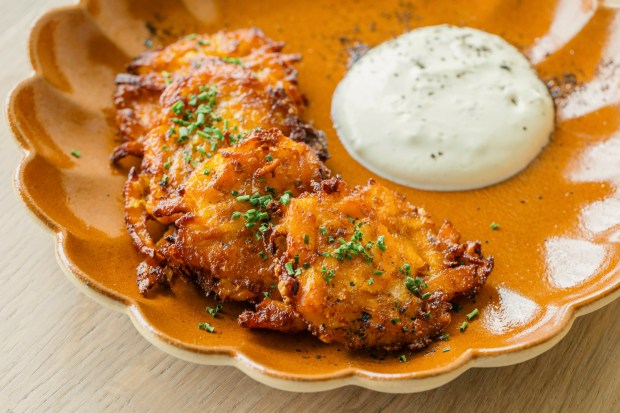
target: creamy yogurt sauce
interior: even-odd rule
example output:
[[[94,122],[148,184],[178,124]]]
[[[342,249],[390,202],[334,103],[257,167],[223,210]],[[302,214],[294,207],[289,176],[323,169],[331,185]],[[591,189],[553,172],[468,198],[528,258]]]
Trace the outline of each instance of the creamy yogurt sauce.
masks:
[[[373,48],[352,66],[335,91],[332,102],[332,118],[341,141],[355,159],[376,174],[400,184],[422,189],[444,191],[480,188],[500,182],[514,175],[526,167],[548,143],[554,128],[555,113],[553,102],[548,90],[528,60],[514,47],[498,36],[470,28],[441,25],[417,29]]]

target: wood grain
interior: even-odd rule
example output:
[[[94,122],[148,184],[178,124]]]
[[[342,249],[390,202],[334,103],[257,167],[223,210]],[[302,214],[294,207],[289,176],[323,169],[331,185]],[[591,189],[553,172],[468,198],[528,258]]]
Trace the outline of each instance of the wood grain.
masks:
[[[75,290],[55,263],[52,235],[36,223],[17,199],[11,185],[13,171],[20,155],[3,118],[0,143],[0,210],[4,211],[3,235],[0,239],[0,264],[2,279],[0,296],[0,412],[111,411],[337,411],[417,411],[421,412],[492,411],[512,412],[547,411],[603,412],[620,411],[620,359],[615,351],[620,347],[620,324],[616,316],[620,311],[620,302],[616,302],[602,310],[577,320],[571,332],[558,346],[534,360],[512,367],[471,370],[441,389],[413,395],[389,395],[352,387],[316,394],[296,394],[275,390],[255,382],[233,368],[194,365],[168,356],[146,342],[136,331],[127,317],[100,306]],[[46,9],[69,2],[61,0],[25,0],[10,2],[3,0],[0,5],[0,94],[5,97],[12,86],[30,73],[26,44],[31,22]]]

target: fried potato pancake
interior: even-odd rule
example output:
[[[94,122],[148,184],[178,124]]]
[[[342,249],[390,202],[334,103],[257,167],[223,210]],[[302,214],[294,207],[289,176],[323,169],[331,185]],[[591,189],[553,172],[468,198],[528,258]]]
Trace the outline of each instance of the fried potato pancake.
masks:
[[[286,137],[277,128],[266,131],[254,132],[250,137],[237,145],[220,151],[217,155],[201,164],[187,180],[181,208],[183,215],[175,221],[176,231],[164,253],[169,264],[184,267],[183,273],[202,287],[205,292],[213,293],[223,300],[245,301],[279,294],[276,288],[277,280],[272,252],[265,243],[291,199],[313,189],[312,182],[319,182],[329,175],[317,156],[307,145],[298,143]]]
[[[114,99],[117,112],[117,123],[125,144],[120,147],[113,157],[119,159],[130,154],[140,156],[141,146],[139,142],[158,122],[159,99],[168,84],[178,77],[191,76],[194,71],[205,65],[210,65],[215,61],[244,67],[249,75],[265,87],[263,91],[281,104],[285,101],[291,107],[290,116],[301,114],[305,101],[297,86],[297,72],[294,65],[302,58],[298,55],[280,53],[285,44],[275,42],[266,37],[260,30],[253,28],[206,35],[192,35],[178,41],[162,49],[145,53],[133,61],[128,68],[129,73],[117,75],[117,91]],[[326,157],[324,137],[320,136],[323,140],[321,149]]]
[[[337,342],[352,350],[377,347],[392,351],[401,348],[418,349],[427,345],[432,338],[439,336],[450,322],[450,300],[457,296],[475,294],[483,285],[493,266],[493,258],[483,258],[478,242],[459,243],[460,236],[447,220],[437,232],[429,215],[422,209],[412,206],[401,196],[381,185],[371,181],[368,185],[350,190],[342,180],[332,179],[322,183],[318,191],[293,199],[285,215],[271,237],[278,248],[278,289],[287,307],[259,306],[256,312],[245,312],[239,319],[243,327],[282,329],[279,320],[283,317],[304,321],[311,332],[326,343]]]

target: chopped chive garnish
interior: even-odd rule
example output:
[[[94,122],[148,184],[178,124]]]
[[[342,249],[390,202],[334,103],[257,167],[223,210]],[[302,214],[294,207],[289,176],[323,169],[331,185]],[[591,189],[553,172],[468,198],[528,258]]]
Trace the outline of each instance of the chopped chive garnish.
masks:
[[[81,157],[81,153],[78,151],[74,149],[75,150],[71,150],[70,154],[76,158],[80,158]]]
[[[267,154],[266,156],[266,160],[269,162],[272,162],[273,160],[273,158],[271,154]]]
[[[270,292],[266,291],[264,291],[263,294],[266,298],[272,298],[272,296]]]
[[[384,273],[384,271],[380,270],[374,270],[373,273],[373,275],[383,275]]]
[[[185,106],[184,102],[181,100],[177,100],[172,106],[172,111],[177,115],[181,115]]]
[[[407,358],[404,354],[399,357],[399,361],[402,363],[407,362]]]
[[[367,282],[368,282],[369,285],[373,285],[374,283],[374,278],[370,277],[372,278],[369,278]]]
[[[290,192],[286,192],[285,194],[280,197],[280,203],[283,205],[289,205],[291,200],[291,196]]]
[[[267,260],[267,256],[265,252],[261,251],[259,254],[259,255],[263,260]]]
[[[469,324],[467,321],[464,321],[459,328],[459,329],[461,333],[465,332],[465,331],[467,328]]]
[[[329,269],[323,276],[324,279],[329,283],[331,283],[336,274],[334,269]]]
[[[411,293],[415,294],[419,292],[419,290],[415,283],[415,281],[412,277],[408,276],[405,281],[405,284],[407,288]]]
[[[428,292],[426,293],[425,293],[421,295],[421,299],[424,300],[430,297],[432,295],[430,294],[432,293]]]
[[[378,249],[379,248],[382,251],[386,251],[387,248],[386,247],[384,241],[384,236],[382,235],[378,237],[377,244],[376,244]]]
[[[479,310],[477,308],[473,310],[473,311],[466,315],[467,320],[472,320],[474,318],[479,315]]]
[[[212,326],[208,323],[199,323],[198,326],[199,329],[202,330],[212,333],[215,331],[215,327]]]
[[[237,196],[236,200],[239,202],[242,202],[250,200],[250,195],[239,195],[241,196]]]
[[[391,321],[392,324],[397,324],[399,321],[399,319],[397,318],[392,318]]]
[[[322,235],[326,235],[327,233],[327,229],[324,227],[320,227],[319,229]]]
[[[237,218],[241,217],[241,213],[242,212],[236,211],[232,213],[232,219],[239,219]]]
[[[494,222],[490,224],[490,229],[493,230],[498,230],[500,227],[500,225]]]
[[[310,268],[312,266],[308,263],[305,263],[302,265],[305,270],[306,268],[306,270]]]
[[[287,274],[291,276],[295,274],[295,272],[293,268],[293,264],[292,262],[288,262],[285,264],[285,268],[287,272]]]
[[[447,348],[445,348],[441,351],[444,353],[449,352],[451,350],[448,346]]]
[[[401,267],[400,271],[406,275],[410,275],[411,273],[411,268],[410,264],[406,263]]]
[[[216,317],[216,316],[220,310],[221,311],[223,307],[221,304],[218,304],[214,307],[216,308],[206,307],[206,312],[210,314],[211,316]]]
[[[211,171],[210,169],[206,169],[203,171],[203,175],[207,175],[206,176],[210,175]]]
[[[183,126],[179,128],[179,137],[178,141],[179,143],[183,143],[189,139],[189,132],[187,128],[188,127]]]
[[[306,234],[304,236],[304,244],[309,244],[309,236],[310,235]]]

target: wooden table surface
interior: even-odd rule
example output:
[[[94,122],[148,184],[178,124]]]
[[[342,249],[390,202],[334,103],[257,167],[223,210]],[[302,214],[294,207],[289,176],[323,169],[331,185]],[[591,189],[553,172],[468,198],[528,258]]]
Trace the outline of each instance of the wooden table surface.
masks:
[[[313,394],[297,394],[276,390],[255,382],[232,367],[213,367],[190,364],[167,355],[152,346],[140,336],[126,316],[100,306],[74,289],[56,264],[51,233],[38,224],[17,199],[12,187],[12,175],[20,156],[3,117],[0,133],[0,211],[4,211],[0,243],[0,412],[113,411],[279,411],[402,411],[465,412],[472,411],[529,412],[605,412],[620,411],[620,322],[616,319],[620,311],[620,300],[576,321],[569,335],[552,350],[531,361],[511,367],[471,370],[444,387],[423,393],[408,395],[388,395],[354,387]],[[30,72],[26,45],[30,24],[45,10],[56,5],[69,4],[68,0],[0,0],[0,94],[5,97],[10,89]]]

